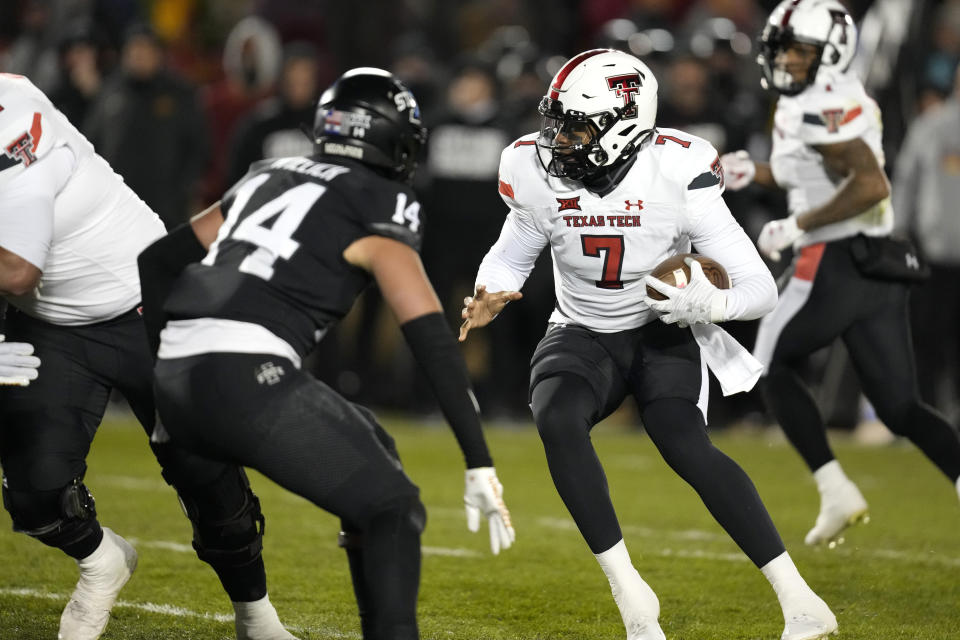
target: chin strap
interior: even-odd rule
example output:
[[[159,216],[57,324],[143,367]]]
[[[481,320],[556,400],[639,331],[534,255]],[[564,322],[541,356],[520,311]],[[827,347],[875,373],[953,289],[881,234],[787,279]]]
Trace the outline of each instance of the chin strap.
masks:
[[[629,170],[633,165],[636,159],[636,154],[633,154],[627,159],[618,164],[611,167],[607,167],[582,181],[586,188],[600,197],[604,197],[615,189]]]

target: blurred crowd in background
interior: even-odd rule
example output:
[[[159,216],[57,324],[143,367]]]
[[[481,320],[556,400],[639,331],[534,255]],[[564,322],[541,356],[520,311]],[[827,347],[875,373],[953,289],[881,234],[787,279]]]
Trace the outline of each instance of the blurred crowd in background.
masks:
[[[395,72],[420,100],[430,138],[415,184],[427,218],[423,260],[454,328],[482,256],[497,237],[507,210],[496,190],[499,153],[511,140],[539,129],[537,105],[550,79],[567,58],[586,48],[615,47],[643,58],[661,82],[658,125],[679,128],[707,139],[722,153],[743,148],[760,160],[768,157],[774,96],[760,89],[755,41],[774,0],[366,0],[358,3],[323,0],[4,0],[0,5],[0,71],[26,75],[42,89],[170,228],[217,200],[259,158],[312,153],[302,125],[311,127],[318,94],[342,72],[356,66],[379,66]],[[934,279],[914,290],[913,322],[923,396],[956,421],[960,416],[960,114],[955,80],[960,51],[960,0],[845,1],[861,31],[860,49],[853,68],[884,111],[886,167],[893,182],[899,232],[913,236],[934,267]],[[430,390],[418,383],[416,366],[374,289],[309,359],[312,371],[348,397],[382,409],[430,414],[435,410]],[[524,300],[511,306],[489,329],[472,333],[464,348],[485,416],[527,422],[527,364],[553,306],[552,272],[547,252],[524,288]],[[850,428],[871,418],[841,344],[821,351],[811,361],[809,373],[832,426]],[[786,215],[783,194],[752,187],[726,197],[733,213],[754,239],[765,221]],[[755,392],[722,400],[715,387],[709,415],[711,427],[767,422]],[[756,323],[732,323],[727,327],[745,346],[752,347]],[[770,264],[776,276],[785,264]]]

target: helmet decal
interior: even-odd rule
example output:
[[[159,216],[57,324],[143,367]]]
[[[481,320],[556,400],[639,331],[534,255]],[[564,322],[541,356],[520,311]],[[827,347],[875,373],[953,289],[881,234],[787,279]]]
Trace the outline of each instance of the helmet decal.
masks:
[[[349,70],[322,94],[316,111],[313,132],[313,139],[320,153],[350,158],[381,169],[392,179],[410,180],[417,166],[417,156],[426,139],[427,133],[420,120],[420,110],[414,95],[397,79],[386,70],[365,67]]]
[[[633,97],[642,86],[642,79],[646,76],[641,72],[612,76],[606,78],[607,84],[610,90],[616,92],[617,97],[622,97],[624,101],[624,112],[623,119],[632,119],[637,117],[636,105],[634,103]]]
[[[607,51],[602,49],[594,49],[582,53],[569,60],[561,69],[557,74],[552,85],[550,95],[553,100],[559,98],[559,92],[563,87],[563,83],[573,70],[582,62],[592,57],[603,53]]]

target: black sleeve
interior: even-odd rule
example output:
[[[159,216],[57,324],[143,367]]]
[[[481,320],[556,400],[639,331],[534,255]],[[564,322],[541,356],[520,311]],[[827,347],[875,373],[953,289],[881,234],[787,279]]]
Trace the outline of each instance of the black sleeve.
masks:
[[[417,318],[401,325],[405,338],[418,362],[424,371],[432,387],[444,414],[453,431],[465,458],[467,468],[488,467],[493,465],[482,430],[479,415],[479,409],[472,391],[465,363],[449,326],[442,313],[434,312]]]
[[[186,265],[202,260],[206,255],[207,251],[200,242],[189,223],[184,223],[175,228],[146,248],[138,257],[138,266],[141,285],[141,298],[143,310],[143,317],[152,353],[156,354],[160,341],[160,333],[166,323],[166,316],[163,311],[163,304]]]

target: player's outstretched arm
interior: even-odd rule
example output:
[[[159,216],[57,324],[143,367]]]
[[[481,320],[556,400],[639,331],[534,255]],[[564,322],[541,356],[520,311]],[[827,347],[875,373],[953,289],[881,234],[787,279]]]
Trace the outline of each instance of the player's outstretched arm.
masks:
[[[464,321],[461,325],[459,333],[459,341],[463,342],[471,329],[483,327],[490,323],[503,309],[509,302],[521,299],[523,294],[518,291],[501,291],[493,293],[486,292],[486,285],[477,285],[474,295],[464,298],[464,306],[461,312],[461,316]]]
[[[726,189],[732,191],[737,191],[744,188],[750,184],[755,183],[770,188],[778,187],[768,163],[753,160],[747,151],[739,150],[723,154],[720,158],[726,181]]]
[[[515,536],[509,513],[502,499],[503,489],[496,475],[481,427],[479,409],[472,391],[466,367],[452,332],[441,311],[441,306],[424,270],[418,254],[413,249],[399,241],[380,236],[367,236],[352,243],[343,253],[347,262],[366,270],[374,276],[384,298],[396,317],[408,344],[431,384],[445,417],[453,430],[467,464],[465,498],[468,526],[472,532],[478,530],[480,513],[487,518],[490,530],[491,548],[495,554],[513,544]]]

